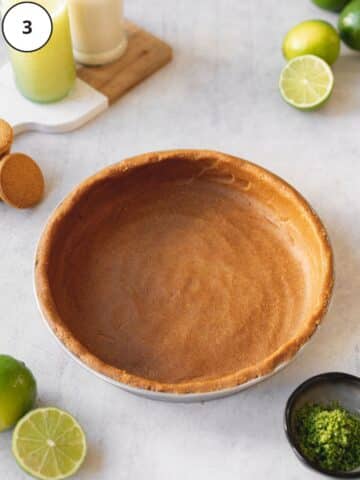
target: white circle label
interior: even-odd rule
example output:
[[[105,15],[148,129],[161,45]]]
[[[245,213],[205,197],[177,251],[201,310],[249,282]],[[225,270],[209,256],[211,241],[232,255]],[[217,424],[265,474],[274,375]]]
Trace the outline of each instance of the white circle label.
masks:
[[[53,29],[52,19],[49,13],[45,8],[38,4],[33,2],[22,2],[14,5],[8,9],[3,18],[2,23],[2,29],[3,35],[8,45],[17,50],[23,52],[33,52],[38,50],[45,46],[51,37]]]

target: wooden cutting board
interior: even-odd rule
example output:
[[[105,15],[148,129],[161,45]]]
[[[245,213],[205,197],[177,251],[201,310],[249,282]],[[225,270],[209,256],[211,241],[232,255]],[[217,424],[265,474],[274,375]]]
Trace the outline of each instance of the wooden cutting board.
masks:
[[[131,22],[127,21],[126,26],[128,37],[128,47],[125,53],[119,60],[107,65],[96,67],[79,66],[78,75],[75,87],[68,97],[59,102],[51,104],[35,104],[25,99],[16,89],[10,65],[6,63],[0,70],[0,117],[12,124],[16,134],[30,130],[38,130],[48,132],[66,132],[80,127],[104,111],[129,90],[170,62],[172,58],[172,49],[168,44]]]
[[[106,96],[111,104],[119,98],[127,91],[154,73],[169,62],[172,58],[172,50],[170,46],[158,38],[147,32],[131,22],[127,22],[126,27],[128,38],[128,47],[126,53],[118,61],[104,66],[96,67],[81,67],[78,72],[78,77]]]

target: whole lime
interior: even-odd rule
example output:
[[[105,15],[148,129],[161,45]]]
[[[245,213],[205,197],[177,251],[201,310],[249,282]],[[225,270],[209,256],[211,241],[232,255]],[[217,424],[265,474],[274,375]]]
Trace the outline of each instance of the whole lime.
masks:
[[[37,391],[35,378],[25,364],[8,355],[0,355],[0,431],[10,428],[16,424],[18,420],[34,406]]]
[[[350,0],[312,0],[314,4],[315,4],[321,8],[328,10],[337,12],[341,11]]]
[[[307,55],[314,55],[321,58],[331,65],[337,60],[340,52],[340,38],[338,33],[334,27],[328,22],[321,20],[311,20],[302,22],[290,30],[286,35],[283,44],[283,52],[285,59],[290,60],[298,56]]]
[[[340,16],[338,25],[341,37],[345,44],[351,48],[355,50],[360,50],[360,0],[353,0],[345,7]]]

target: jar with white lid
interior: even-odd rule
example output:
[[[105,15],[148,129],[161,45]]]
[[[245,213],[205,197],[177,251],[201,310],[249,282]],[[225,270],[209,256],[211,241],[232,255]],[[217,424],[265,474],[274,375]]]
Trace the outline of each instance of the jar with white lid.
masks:
[[[80,63],[88,65],[99,65],[108,63],[113,61],[120,57],[126,49],[127,45],[127,39],[124,26],[123,9],[123,0],[68,0],[71,30],[75,59]]]

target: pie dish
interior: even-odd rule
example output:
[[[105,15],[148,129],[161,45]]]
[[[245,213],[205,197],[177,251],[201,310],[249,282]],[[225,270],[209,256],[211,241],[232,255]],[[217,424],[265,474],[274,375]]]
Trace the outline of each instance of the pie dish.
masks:
[[[35,270],[35,285],[40,308],[51,329],[68,351],[90,369],[110,381],[137,391],[149,391],[180,395],[229,390],[251,383],[272,373],[292,359],[315,332],[328,307],[333,285],[333,255],[326,232],[319,218],[300,194],[283,180],[255,164],[218,152],[199,150],[179,150],[144,154],[106,168],[81,184],[58,206],[45,228],[38,246]]]

